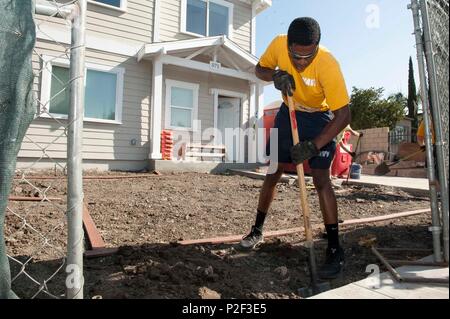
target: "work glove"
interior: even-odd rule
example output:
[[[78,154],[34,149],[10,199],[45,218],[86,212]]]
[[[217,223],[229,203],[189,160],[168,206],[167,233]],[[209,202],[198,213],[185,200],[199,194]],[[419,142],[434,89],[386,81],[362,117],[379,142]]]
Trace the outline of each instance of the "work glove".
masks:
[[[426,146],[424,145],[423,144],[420,148],[422,152],[423,150],[423,153],[426,149]]]
[[[293,162],[297,165],[319,154],[319,151],[315,145],[312,141],[304,141],[294,145],[291,149],[291,157]]]
[[[283,95],[287,95],[292,96],[295,89],[295,81],[292,75],[286,72],[287,71],[278,70],[273,74],[272,79],[273,79],[275,88],[281,91]]]
[[[353,159],[356,157],[356,152],[351,152],[349,153]]]
[[[364,136],[363,132],[359,132],[359,138],[362,138]]]

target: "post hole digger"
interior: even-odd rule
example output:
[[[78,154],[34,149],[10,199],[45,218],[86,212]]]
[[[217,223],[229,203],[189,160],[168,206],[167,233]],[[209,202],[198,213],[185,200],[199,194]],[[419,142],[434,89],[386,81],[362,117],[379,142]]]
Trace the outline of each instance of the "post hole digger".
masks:
[[[299,292],[302,297],[307,297],[330,289],[330,286],[328,282],[319,282],[318,277],[316,260],[313,237],[310,216],[309,203],[308,205],[306,186],[304,174],[303,164],[299,163],[296,168],[298,179],[298,184],[300,192],[300,208],[303,214],[306,241],[306,245],[309,251],[309,262],[311,285],[308,287],[299,288]],[[292,135],[294,145],[299,144],[299,134],[297,128],[297,123],[293,101],[291,96],[287,95]]]
[[[412,153],[402,158],[398,159],[398,160],[388,164],[385,162],[382,163],[377,166],[374,171],[375,173],[375,175],[382,176],[388,174],[390,171],[390,167],[395,165],[401,162],[409,159],[420,153],[425,151],[425,147],[421,147],[419,150]]]

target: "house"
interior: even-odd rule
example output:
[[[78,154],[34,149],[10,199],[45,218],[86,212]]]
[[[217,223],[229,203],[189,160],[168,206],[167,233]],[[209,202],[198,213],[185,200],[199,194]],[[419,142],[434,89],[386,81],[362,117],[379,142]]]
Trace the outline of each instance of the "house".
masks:
[[[164,164],[161,152],[161,131],[170,129],[176,138],[190,138],[197,143],[222,145],[223,141],[213,134],[204,134],[212,129],[262,127],[263,103],[263,83],[255,77],[253,70],[258,60],[255,55],[256,15],[271,6],[270,0],[88,0],[86,35],[86,87],[83,141],[83,169],[139,170],[147,168],[157,168]],[[70,40],[70,26],[64,19],[37,15],[37,42],[33,62],[36,75],[35,86],[41,109],[28,130],[18,156],[18,167],[48,168],[64,164],[66,157],[66,138],[63,127],[67,125],[68,95],[63,83],[68,82],[68,51]],[[255,158],[257,139],[249,138],[245,140],[244,159]],[[227,155],[229,162],[237,162],[237,158]]]

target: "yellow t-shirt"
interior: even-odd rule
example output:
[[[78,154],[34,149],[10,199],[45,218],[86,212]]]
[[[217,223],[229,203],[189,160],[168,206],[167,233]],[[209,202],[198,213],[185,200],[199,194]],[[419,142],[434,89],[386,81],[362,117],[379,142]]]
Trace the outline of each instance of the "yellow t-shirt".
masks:
[[[287,35],[279,35],[274,39],[261,57],[259,62],[260,66],[272,69],[278,68],[291,74],[295,80],[296,89],[293,93],[293,98],[296,110],[311,112],[325,111],[329,110],[334,111],[348,105],[350,101],[345,82],[338,62],[325,47],[320,46],[317,55],[308,67],[302,72],[298,71],[291,61],[288,50]],[[286,99],[283,95],[284,102],[287,103]]]

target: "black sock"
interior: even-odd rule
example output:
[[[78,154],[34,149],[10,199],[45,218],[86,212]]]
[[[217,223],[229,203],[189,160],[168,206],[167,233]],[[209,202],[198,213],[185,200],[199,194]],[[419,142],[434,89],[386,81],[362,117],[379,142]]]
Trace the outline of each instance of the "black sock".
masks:
[[[259,210],[257,210],[257,212],[255,224],[254,226],[262,233],[263,229],[263,225],[264,225],[265,218],[267,214]]]
[[[331,249],[338,249],[339,247],[339,241],[338,224],[327,224],[325,226],[327,234],[328,242],[328,248]]]

